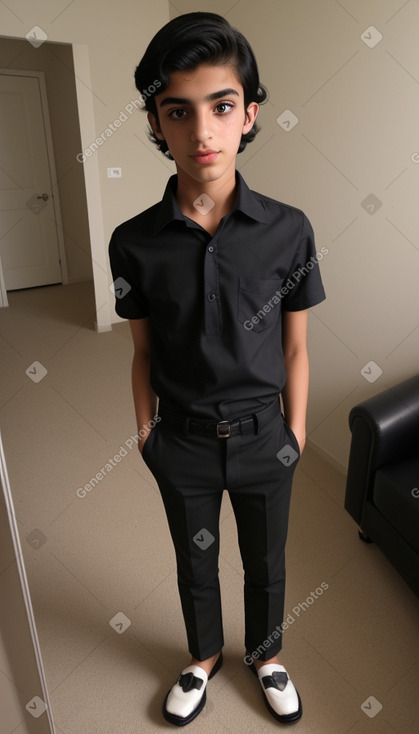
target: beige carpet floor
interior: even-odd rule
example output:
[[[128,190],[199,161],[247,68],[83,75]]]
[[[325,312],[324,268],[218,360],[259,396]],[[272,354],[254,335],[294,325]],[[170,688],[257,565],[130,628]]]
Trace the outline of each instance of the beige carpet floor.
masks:
[[[176,583],[175,559],[158,488],[130,438],[136,432],[130,385],[131,339],[127,322],[116,325],[110,333],[95,334],[92,283],[10,292],[10,308],[0,310],[1,381],[0,394],[0,425],[41,645],[57,734],[145,734],[173,729],[161,716],[162,699],[189,660]],[[360,542],[355,524],[343,508],[346,478],[308,446],[296,471],[287,552],[288,568],[286,610],[290,624],[284,636],[283,660],[301,694],[305,715],[292,729],[295,734],[416,734],[419,730],[419,652],[417,600],[377,547]],[[243,582],[234,517],[226,492],[222,507],[220,568],[225,632],[224,667],[208,685],[206,708],[186,730],[207,734],[269,733],[283,729],[266,711],[259,684],[243,663]]]

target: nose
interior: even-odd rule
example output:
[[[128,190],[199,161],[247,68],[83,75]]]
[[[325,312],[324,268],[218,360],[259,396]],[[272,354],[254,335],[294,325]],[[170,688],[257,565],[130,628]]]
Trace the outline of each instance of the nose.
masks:
[[[210,114],[205,110],[196,110],[192,118],[191,131],[191,139],[195,142],[202,143],[212,138],[211,129],[210,118]]]

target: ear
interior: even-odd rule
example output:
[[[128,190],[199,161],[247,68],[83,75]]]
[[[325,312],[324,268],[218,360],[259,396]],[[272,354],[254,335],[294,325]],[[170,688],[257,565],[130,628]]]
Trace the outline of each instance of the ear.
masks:
[[[251,102],[248,106],[245,113],[245,120],[242,132],[242,134],[247,134],[252,128],[254,124],[259,111],[259,104],[255,102]]]
[[[153,113],[149,112],[147,114],[147,118],[150,125],[154,133],[159,140],[164,140],[164,137],[161,131],[158,119]]]

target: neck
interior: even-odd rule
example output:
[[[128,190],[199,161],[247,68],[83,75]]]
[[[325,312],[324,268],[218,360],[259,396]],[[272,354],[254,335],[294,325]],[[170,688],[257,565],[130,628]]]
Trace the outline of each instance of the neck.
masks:
[[[219,220],[228,213],[233,208],[236,194],[236,188],[235,167],[228,171],[221,177],[215,181],[201,182],[192,178],[182,170],[178,169],[178,181],[176,198],[179,207],[183,214],[200,223],[207,229],[206,224],[211,224],[211,229],[214,229],[215,223],[218,227]],[[199,206],[193,204],[194,200],[199,202],[203,193],[215,204],[205,216],[199,210]]]

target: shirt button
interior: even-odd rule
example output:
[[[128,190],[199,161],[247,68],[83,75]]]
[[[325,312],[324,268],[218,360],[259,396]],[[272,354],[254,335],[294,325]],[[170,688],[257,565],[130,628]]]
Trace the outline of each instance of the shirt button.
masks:
[[[207,295],[209,301],[212,302],[215,300],[216,300],[216,294],[214,293],[209,293],[208,296]]]
[[[214,248],[211,244],[208,248],[208,250],[211,254],[212,253],[214,252]]]

